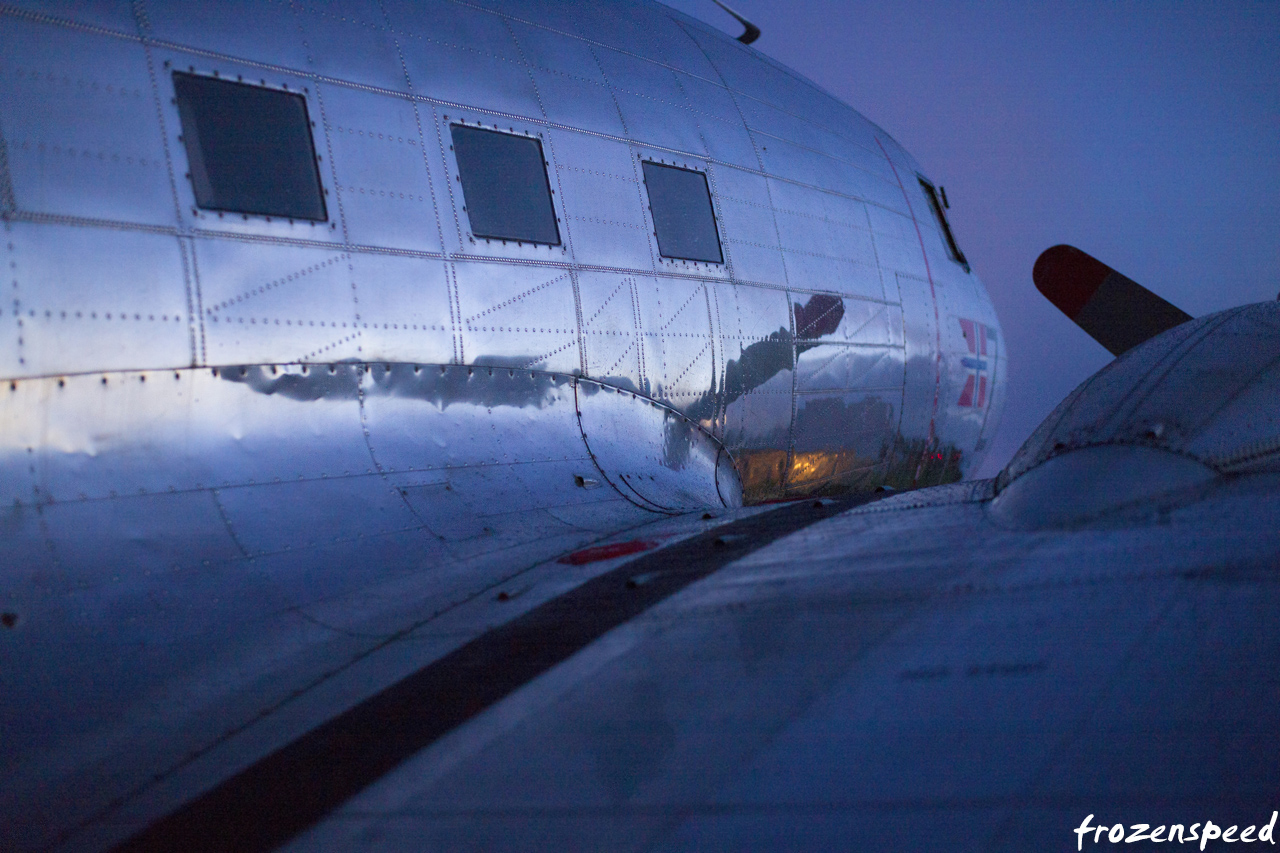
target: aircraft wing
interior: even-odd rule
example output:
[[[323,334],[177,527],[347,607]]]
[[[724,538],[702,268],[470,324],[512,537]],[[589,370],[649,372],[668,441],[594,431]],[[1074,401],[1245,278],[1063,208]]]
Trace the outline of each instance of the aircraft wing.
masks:
[[[1277,806],[1276,735],[1280,724],[1276,560],[1280,553],[1278,480],[1269,474],[1217,484],[1189,504],[1142,506],[1152,515],[1051,531],[1009,529],[992,519],[991,482],[943,486],[843,512],[765,546],[638,615],[435,741],[286,848],[290,850],[526,849],[709,850],[1075,850],[1075,830],[1092,814],[1092,826],[1174,825],[1263,826]]]
[[[360,675],[402,673],[412,655],[427,662],[191,800],[116,849],[459,850],[594,850],[1069,849],[1088,814],[1094,826],[1175,825],[1264,826],[1276,807],[1275,739],[1280,723],[1276,564],[1280,549],[1280,478],[1262,473],[1201,483],[1189,492],[1139,502],[1088,524],[1022,530],[1002,519],[992,480],[940,486],[860,505],[804,502],[688,528],[662,548],[608,567],[575,586],[565,565],[552,562],[530,573],[527,603],[511,618],[478,631],[475,616],[520,601],[491,597],[473,607],[466,641],[442,626],[372,655]],[[333,702],[322,687],[295,704],[312,710]]]

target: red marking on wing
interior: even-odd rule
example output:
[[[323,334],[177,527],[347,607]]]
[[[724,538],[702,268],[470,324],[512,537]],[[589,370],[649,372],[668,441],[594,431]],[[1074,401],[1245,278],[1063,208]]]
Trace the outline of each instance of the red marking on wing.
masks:
[[[1038,290],[1073,321],[1106,278],[1114,272],[1110,267],[1077,248],[1067,245],[1058,245],[1045,250],[1036,261],[1033,270],[1033,280]]]
[[[581,565],[642,552],[657,547],[658,542],[650,540],[629,540],[622,542],[588,548],[577,551],[560,558],[557,562],[572,565]]]

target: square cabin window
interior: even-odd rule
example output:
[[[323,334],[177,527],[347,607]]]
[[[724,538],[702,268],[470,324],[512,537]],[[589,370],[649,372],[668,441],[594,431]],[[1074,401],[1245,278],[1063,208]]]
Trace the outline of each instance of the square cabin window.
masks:
[[[703,172],[646,161],[642,161],[642,166],[660,254],[667,258],[715,263],[724,263],[706,176]]]
[[[172,75],[197,206],[204,209],[323,222],[327,216],[305,98],[299,94],[215,78],[177,72]]]
[[[939,197],[939,193],[932,183],[922,177],[918,177],[919,182],[928,200],[936,222],[943,237],[944,245],[950,258],[964,268],[966,272],[970,272],[970,267],[964,255],[961,251],[956,241],[946,216],[944,206]]]
[[[560,239],[541,144],[537,138],[452,124],[451,135],[472,234],[479,237],[558,246]]]

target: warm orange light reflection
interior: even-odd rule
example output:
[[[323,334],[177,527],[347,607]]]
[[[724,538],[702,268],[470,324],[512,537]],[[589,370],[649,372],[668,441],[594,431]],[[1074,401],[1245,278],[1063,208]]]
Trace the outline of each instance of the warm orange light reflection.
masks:
[[[897,489],[907,489],[957,481],[961,476],[961,452],[950,447],[935,449],[920,441],[900,444],[895,452],[887,450],[881,459],[868,458],[849,451],[822,451],[796,452],[790,455],[780,450],[741,450],[734,457],[743,486],[743,499],[746,504],[757,504],[773,500],[870,491],[884,484]]]

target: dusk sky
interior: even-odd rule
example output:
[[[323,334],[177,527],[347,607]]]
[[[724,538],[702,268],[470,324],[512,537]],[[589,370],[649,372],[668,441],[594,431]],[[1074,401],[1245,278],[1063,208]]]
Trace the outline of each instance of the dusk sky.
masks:
[[[1076,245],[1196,316],[1250,302],[1276,299],[1280,284],[1280,2],[1074,2],[1069,4],[894,2],[731,0],[730,5],[763,29],[755,47],[813,80],[881,126],[918,159],[927,175],[947,187],[958,242],[992,295],[1005,335],[1010,367],[1009,406],[979,476],[994,476],[1043,417],[1074,387],[1112,358],[1038,294],[1030,277],[1038,253],[1057,242]],[[738,26],[709,0],[669,0],[669,5],[737,35]]]

